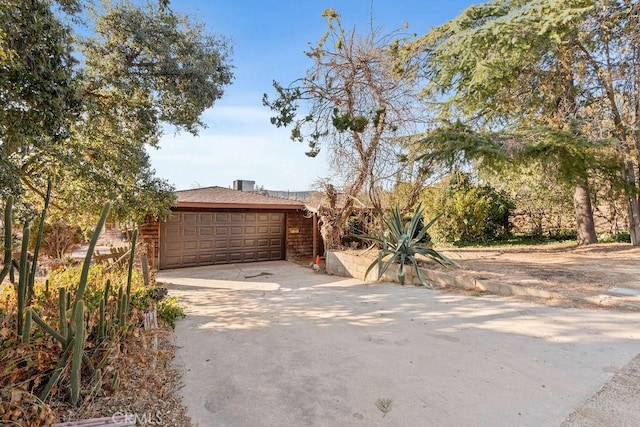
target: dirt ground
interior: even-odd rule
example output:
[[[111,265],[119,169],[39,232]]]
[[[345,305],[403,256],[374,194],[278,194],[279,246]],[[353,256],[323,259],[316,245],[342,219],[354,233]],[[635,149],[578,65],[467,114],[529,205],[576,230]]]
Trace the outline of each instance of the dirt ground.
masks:
[[[549,301],[548,303],[557,305],[580,306],[591,304],[610,308],[640,311],[640,248],[625,244],[599,244],[580,247],[574,244],[552,244],[554,245],[497,247],[485,248],[454,248],[442,249],[443,253],[459,264],[462,273],[481,279],[557,292],[563,295],[563,301]],[[637,290],[639,295],[627,295],[619,293],[632,293]]]

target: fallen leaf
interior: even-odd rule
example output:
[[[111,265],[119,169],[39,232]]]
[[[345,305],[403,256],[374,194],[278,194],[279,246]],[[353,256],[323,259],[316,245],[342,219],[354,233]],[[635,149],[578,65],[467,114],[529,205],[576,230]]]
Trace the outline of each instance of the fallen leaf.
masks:
[[[10,402],[13,403],[19,402],[22,398],[22,392],[19,390],[13,389],[15,390],[11,390],[10,398]]]

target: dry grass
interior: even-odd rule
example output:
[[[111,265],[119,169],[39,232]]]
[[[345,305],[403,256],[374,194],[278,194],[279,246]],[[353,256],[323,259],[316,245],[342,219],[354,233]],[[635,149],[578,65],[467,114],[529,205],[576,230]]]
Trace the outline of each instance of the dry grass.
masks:
[[[77,406],[70,405],[71,364],[69,359],[44,403],[38,397],[44,389],[63,353],[61,344],[37,325],[32,324],[30,341],[25,344],[17,333],[15,288],[10,284],[6,283],[0,286],[0,425],[39,426],[86,419],[126,415],[137,420],[139,425],[164,425],[189,426],[190,422],[177,392],[180,386],[180,374],[171,366],[175,351],[172,328],[159,319],[160,329],[143,330],[144,310],[154,301],[148,297],[151,288],[143,288],[144,292],[133,298],[124,326],[115,319],[115,296],[111,294],[108,305],[110,327],[107,340],[96,338],[97,309],[90,310],[84,319],[87,335],[83,350],[91,363],[82,363],[81,395]],[[50,326],[57,328],[58,311],[56,294],[39,284],[32,304]],[[99,271],[85,295],[88,301],[103,300],[102,291],[104,285],[97,282],[105,276]],[[73,283],[73,275],[63,275],[64,282]],[[138,279],[135,289],[143,285]]]

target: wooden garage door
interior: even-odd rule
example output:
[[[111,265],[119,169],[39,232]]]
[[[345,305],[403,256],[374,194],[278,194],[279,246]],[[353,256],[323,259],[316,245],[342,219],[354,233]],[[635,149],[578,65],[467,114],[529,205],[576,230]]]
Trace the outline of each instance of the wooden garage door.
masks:
[[[170,219],[161,224],[160,247],[160,269],[217,264],[278,260],[284,259],[284,213],[208,212],[172,212]]]

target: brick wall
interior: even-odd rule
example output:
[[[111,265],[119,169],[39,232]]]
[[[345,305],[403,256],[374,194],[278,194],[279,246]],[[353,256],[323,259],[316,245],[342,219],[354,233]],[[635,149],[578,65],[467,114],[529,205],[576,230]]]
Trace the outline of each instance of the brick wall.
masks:
[[[305,211],[291,211],[286,213],[286,237],[285,241],[286,251],[286,256],[287,260],[313,258],[313,217],[306,217]]]
[[[149,265],[150,269],[157,269],[159,264],[159,243],[160,223],[156,220],[152,220],[144,224],[139,225],[139,241],[143,242],[147,245]]]

